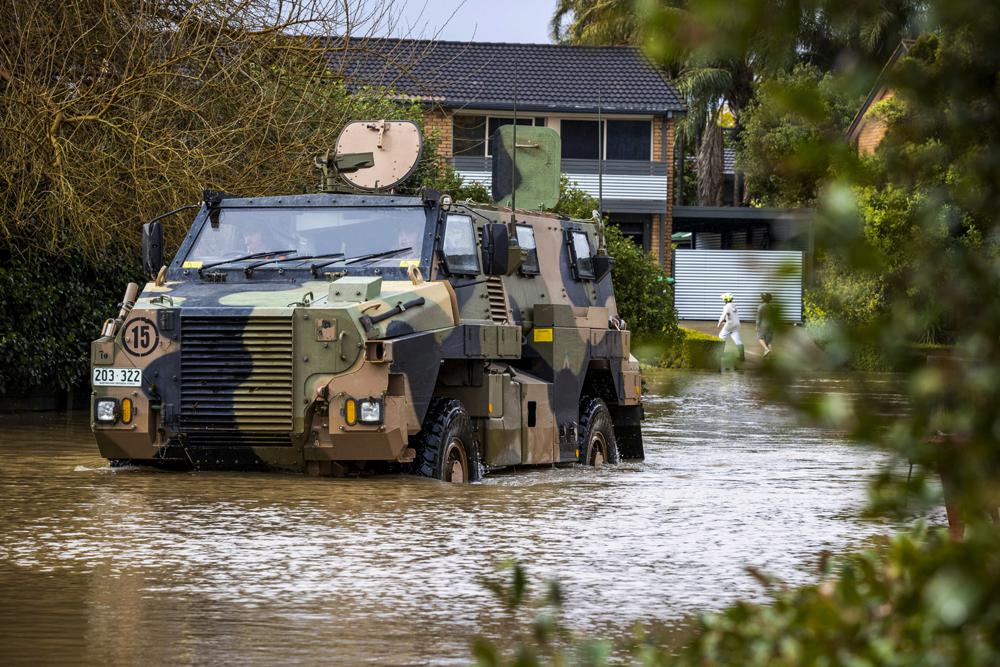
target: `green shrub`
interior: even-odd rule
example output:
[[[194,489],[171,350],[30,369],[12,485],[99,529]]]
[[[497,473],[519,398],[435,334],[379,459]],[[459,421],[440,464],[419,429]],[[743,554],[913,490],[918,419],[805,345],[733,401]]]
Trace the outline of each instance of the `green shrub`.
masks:
[[[694,330],[680,327],[680,335],[675,343],[662,351],[655,362],[662,367],[719,370],[721,358],[725,346],[724,342],[717,337]]]
[[[85,383],[88,377],[90,341],[98,337],[103,321],[117,313],[116,304],[121,301],[127,282],[141,280],[136,237],[134,254],[110,251],[104,261],[96,262],[81,256],[74,257],[38,252],[26,255],[11,251],[11,247],[0,248],[0,350],[0,393],[8,394],[33,389],[64,391]]]

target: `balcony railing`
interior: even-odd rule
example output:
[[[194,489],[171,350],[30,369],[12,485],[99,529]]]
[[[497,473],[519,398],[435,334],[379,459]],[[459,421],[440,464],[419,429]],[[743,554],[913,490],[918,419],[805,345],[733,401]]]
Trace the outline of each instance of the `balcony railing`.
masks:
[[[663,162],[621,160],[605,160],[603,164],[603,195],[606,199],[660,201],[666,199],[667,187],[667,164]],[[599,164],[598,160],[563,159],[560,169],[572,182],[592,196],[598,196],[599,184]],[[478,182],[491,188],[492,157],[453,157],[453,166],[466,182]]]

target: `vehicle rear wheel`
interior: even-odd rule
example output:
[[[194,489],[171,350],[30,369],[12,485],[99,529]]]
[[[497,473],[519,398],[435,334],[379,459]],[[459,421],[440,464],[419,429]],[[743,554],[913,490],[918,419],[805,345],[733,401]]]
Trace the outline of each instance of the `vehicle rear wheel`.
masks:
[[[473,442],[469,415],[461,402],[455,399],[434,399],[429,407],[421,430],[411,442],[417,454],[411,467],[414,473],[448,482],[467,483],[479,479],[479,462],[478,451]]]
[[[619,453],[614,434],[612,418],[606,405],[602,399],[591,397],[584,397],[581,402],[578,448],[581,463],[599,468],[606,464],[617,464],[619,460]]]

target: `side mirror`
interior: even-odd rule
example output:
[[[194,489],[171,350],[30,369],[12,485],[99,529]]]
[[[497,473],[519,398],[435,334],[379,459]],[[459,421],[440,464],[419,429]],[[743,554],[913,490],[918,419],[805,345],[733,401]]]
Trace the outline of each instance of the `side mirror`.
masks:
[[[614,258],[607,255],[596,255],[592,257],[592,263],[595,275],[595,280],[600,281],[609,274],[614,263]]]
[[[145,272],[147,276],[155,276],[159,270],[163,265],[163,231],[160,221],[154,221],[143,225],[142,236],[141,251],[143,266]]]
[[[502,223],[491,223],[483,226],[483,236],[484,272],[488,276],[508,275],[509,255],[508,251],[509,237],[507,226]]]

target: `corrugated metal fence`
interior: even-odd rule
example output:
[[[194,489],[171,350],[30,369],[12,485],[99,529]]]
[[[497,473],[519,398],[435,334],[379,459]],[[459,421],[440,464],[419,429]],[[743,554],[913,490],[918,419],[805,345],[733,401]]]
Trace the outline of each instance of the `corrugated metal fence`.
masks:
[[[674,254],[675,304],[679,319],[700,320],[717,320],[722,308],[721,293],[730,292],[734,295],[742,321],[754,321],[762,292],[770,292],[773,296],[773,302],[779,305],[786,321],[802,322],[802,277],[803,253],[799,251],[747,250],[677,250]]]

